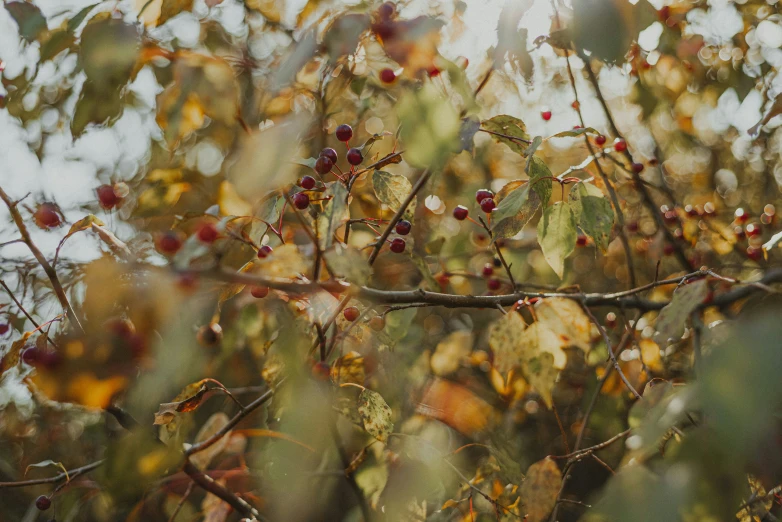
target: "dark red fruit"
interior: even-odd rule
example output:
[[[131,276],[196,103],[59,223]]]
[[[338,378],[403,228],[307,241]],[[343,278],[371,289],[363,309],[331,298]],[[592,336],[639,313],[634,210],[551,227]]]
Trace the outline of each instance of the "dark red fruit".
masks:
[[[10,324],[0,323],[0,335],[5,335],[10,329]]]
[[[97,192],[98,199],[100,204],[103,208],[108,210],[113,208],[119,203],[121,199],[115,192],[113,186],[106,184],[98,187]]]
[[[759,261],[763,259],[762,251],[760,248],[749,246],[746,251],[749,258],[754,261]]]
[[[673,224],[677,223],[678,220],[678,216],[675,210],[667,210],[666,212],[665,210],[663,217],[664,217],[664,221],[668,224]]]
[[[37,225],[41,228],[55,228],[61,224],[61,218],[54,204],[48,203],[43,203],[38,208],[34,214],[34,218]]]
[[[351,126],[346,124],[341,124],[335,129],[335,134],[338,140],[344,142],[348,142],[352,138],[353,134],[353,130]]]
[[[388,68],[385,68],[380,71],[379,76],[382,82],[389,84],[394,82],[396,79],[396,75],[392,69]]]
[[[22,355],[22,361],[31,366],[35,366],[38,364],[40,357],[40,352],[36,346],[30,346],[23,350]]]
[[[441,72],[441,70],[437,67],[433,65],[434,66],[429,67],[427,71],[427,72],[430,77],[434,77],[438,76]]]
[[[62,361],[62,357],[59,352],[52,350],[46,350],[39,354],[39,365],[45,368],[51,369],[55,368],[60,365]]]
[[[454,218],[461,221],[462,220],[466,219],[469,213],[468,209],[464,206],[460,205],[455,208],[454,207],[453,214]]]
[[[494,193],[490,190],[486,189],[479,189],[476,193],[476,202],[480,204],[484,199],[488,198],[492,198],[494,197]]]
[[[349,321],[353,322],[360,316],[360,312],[358,308],[354,306],[351,306],[344,309],[343,314],[344,318]]]
[[[330,172],[333,166],[333,162],[329,157],[325,156],[320,156],[316,161],[314,169],[319,175],[324,175]]]
[[[742,224],[747,222],[749,218],[749,214],[742,208],[737,208],[735,211],[734,215],[735,219],[736,222]]]
[[[310,202],[309,196],[305,193],[301,192],[297,193],[293,196],[293,202],[295,207],[301,210],[305,209],[309,206]]]
[[[158,240],[158,250],[162,253],[169,255],[175,254],[182,246],[182,241],[179,235],[173,231],[167,231],[160,236]]]
[[[371,26],[372,31],[382,40],[386,40],[391,39],[396,35],[397,30],[396,23],[391,20],[384,19],[377,23],[373,23]]]
[[[605,323],[606,327],[611,329],[615,328],[617,323],[616,319],[616,314],[612,312],[609,312],[606,316]]]
[[[600,146],[602,146],[606,143],[607,139],[604,135],[598,135],[595,139],[595,143]]]
[[[307,190],[310,190],[314,188],[316,184],[316,180],[311,176],[307,175],[302,178],[299,184],[301,187]]]
[[[374,316],[369,320],[369,325],[373,330],[378,331],[382,331],[385,326],[385,320],[383,316]]]
[[[51,506],[51,500],[46,495],[41,495],[36,499],[35,504],[40,511],[44,511],[48,510]]]
[[[269,288],[268,287],[260,286],[254,286],[251,290],[251,295],[256,298],[260,299],[265,297],[267,296],[269,292]]]
[[[623,152],[627,150],[627,145],[625,141],[623,140],[619,140],[615,142],[614,147],[615,151],[618,152]]]
[[[273,253],[273,248],[268,245],[264,245],[259,248],[259,249],[257,253],[257,257],[260,259],[264,259]]]
[[[634,173],[639,173],[643,171],[645,166],[641,163],[635,162],[631,164],[631,168]]]
[[[493,260],[493,266],[496,268],[498,268],[502,266],[502,263],[500,259],[496,257]]]
[[[325,381],[329,379],[331,370],[327,362],[319,361],[312,366],[312,375],[316,380]]]
[[[634,233],[638,231],[639,230],[639,226],[638,222],[634,221],[630,222],[629,221],[626,225],[627,230],[632,233]]]
[[[672,244],[666,243],[663,250],[664,255],[669,256],[673,254],[674,252],[674,248]]]
[[[396,238],[391,241],[390,250],[395,253],[401,253],[405,251],[406,243],[404,239],[400,238]]]
[[[328,147],[326,148],[325,148],[320,152],[319,156],[323,156],[326,157],[331,160],[333,164],[337,163],[338,157],[336,150],[332,148]]]
[[[484,277],[488,277],[492,275],[494,271],[494,265],[490,263],[486,263],[483,268],[482,270],[482,274]]]
[[[742,240],[746,238],[746,234],[744,230],[741,226],[735,226],[733,230],[737,240]]]
[[[501,283],[499,279],[495,278],[491,278],[487,280],[487,287],[489,290],[494,291],[499,290],[501,286]]]
[[[197,340],[202,346],[209,347],[215,346],[217,344],[221,341],[223,333],[222,328],[218,323],[212,323],[211,324],[202,326],[197,333]]]
[[[541,112],[541,116],[544,121],[548,121],[550,120],[552,116],[552,112],[550,110],[546,110]]]
[[[356,148],[350,148],[347,154],[347,161],[352,165],[359,165],[363,160],[362,154],[360,150]]]
[[[197,236],[199,240],[205,243],[212,243],[219,237],[219,233],[216,227],[213,223],[205,223],[200,226],[197,232]]]
[[[588,242],[588,240],[587,236],[583,234],[579,234],[576,241],[576,245],[580,247],[586,246]]]
[[[752,237],[762,235],[762,230],[760,225],[755,223],[750,223],[752,224],[748,224],[745,228],[747,236]]]
[[[408,235],[411,230],[412,224],[408,221],[403,219],[398,222],[395,227],[396,233],[400,235]]]
[[[395,5],[390,2],[385,2],[379,7],[378,12],[378,16],[382,19],[386,20],[391,18],[395,13]]]
[[[495,201],[491,198],[486,198],[481,201],[480,206],[483,211],[488,214],[492,212],[496,206]]]
[[[693,205],[686,205],[684,208],[685,213],[689,216],[692,217],[696,217],[700,214],[697,208],[692,206]]]

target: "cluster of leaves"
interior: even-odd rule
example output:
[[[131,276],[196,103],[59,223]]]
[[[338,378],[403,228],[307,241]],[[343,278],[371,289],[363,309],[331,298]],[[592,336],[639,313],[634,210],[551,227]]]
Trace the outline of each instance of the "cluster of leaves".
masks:
[[[0,105],[20,128],[39,130],[30,148],[44,160],[49,139],[81,140],[122,127],[133,114],[154,126],[147,154],[134,169],[100,174],[94,199],[77,208],[59,208],[56,194],[36,203],[9,184],[0,193],[13,221],[1,232],[25,254],[0,262],[7,301],[0,304],[0,441],[10,450],[0,455],[0,511],[20,520],[33,504],[61,520],[487,520],[774,520],[779,511],[780,456],[779,324],[762,308],[776,309],[779,179],[778,48],[782,30],[774,2],[748,0],[736,6],[587,0],[551,3],[548,34],[527,42],[534,2],[507,2],[497,21],[498,42],[478,64],[446,57],[448,46],[470,22],[470,3],[341,5],[337,2],[310,0],[299,10],[276,0],[153,0],[120,5],[99,3],[48,19],[32,1],[4,3],[33,62],[12,76],[0,68]],[[734,96],[759,106],[756,126],[740,129],[727,111]],[[194,43],[176,32],[180,21],[199,27]],[[93,251],[91,262],[69,260],[73,247]],[[41,254],[36,242],[56,234],[55,250]],[[737,29],[708,28],[711,20],[740,20]],[[542,106],[564,98],[554,113]]]

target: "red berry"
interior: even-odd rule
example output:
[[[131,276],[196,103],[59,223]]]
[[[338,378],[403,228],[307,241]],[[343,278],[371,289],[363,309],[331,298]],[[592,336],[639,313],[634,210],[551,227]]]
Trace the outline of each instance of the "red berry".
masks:
[[[494,267],[492,263],[489,263],[485,264],[482,270],[482,274],[484,277],[488,277],[492,275],[494,271]]]
[[[665,4],[658,12],[659,19],[663,22],[666,22],[670,16],[670,6],[666,5]]]
[[[752,237],[762,235],[762,231],[761,226],[755,223],[751,223],[753,224],[748,224],[745,228],[747,236]]]
[[[742,208],[737,208],[734,213],[735,221],[742,224],[747,222],[749,218],[749,214]]]
[[[583,234],[579,234],[576,241],[576,245],[580,247],[586,246],[588,242],[588,240],[587,236]]]
[[[158,238],[158,250],[163,253],[169,255],[175,254],[182,246],[182,241],[179,235],[173,231],[167,231]]]
[[[212,243],[219,237],[219,233],[216,227],[213,223],[205,223],[197,230],[197,236],[199,240],[205,243]]]
[[[750,246],[749,246],[746,251],[749,258],[754,261],[760,261],[763,257],[761,249],[756,247]]]
[[[332,161],[332,163],[336,164],[338,159],[338,156],[336,150],[332,148],[326,147],[328,148],[325,148],[320,152],[319,156],[323,156],[326,157]]]
[[[335,129],[335,134],[338,140],[344,142],[348,142],[352,138],[353,134],[353,130],[351,126],[346,124],[341,124]]]
[[[61,218],[54,204],[48,203],[44,203],[39,206],[34,215],[35,223],[41,228],[53,228],[59,226],[61,223]]]
[[[467,208],[462,205],[458,205],[460,206],[455,207],[453,211],[453,215],[455,219],[461,221],[467,218],[469,212]]]
[[[267,296],[269,292],[269,288],[268,287],[260,286],[254,286],[251,290],[251,295],[256,298],[260,299],[265,297]]]
[[[46,495],[41,495],[36,499],[35,504],[37,508],[41,511],[45,511],[49,509],[51,505],[51,501]]]
[[[493,266],[496,268],[498,268],[502,266],[502,263],[500,259],[496,257],[493,260]],[[500,245],[498,244],[498,246],[502,246]]]
[[[700,214],[697,208],[692,206],[693,205],[686,205],[684,208],[685,213],[689,216],[692,217],[696,217]]]
[[[396,225],[395,230],[397,234],[402,235],[408,235],[411,230],[412,225],[409,221],[405,220],[400,220]]]
[[[273,248],[268,245],[264,245],[259,248],[259,249],[257,253],[257,257],[260,259],[264,259],[273,253]]]
[[[377,23],[373,23],[371,26],[372,31],[382,40],[388,40],[393,38],[396,34],[397,30],[396,23],[391,20],[383,19]]]
[[[605,321],[606,327],[611,329],[615,328],[617,323],[616,318],[616,314],[612,312],[610,312],[606,315],[606,319]]]
[[[631,168],[634,173],[639,173],[643,171],[645,166],[641,163],[635,162],[631,164]]]
[[[358,319],[360,312],[358,308],[354,306],[351,306],[344,309],[343,314],[344,318],[349,321],[352,322]]]
[[[487,287],[489,290],[494,291],[499,290],[501,286],[501,283],[499,279],[495,278],[491,278],[487,280]]]
[[[293,201],[294,205],[297,209],[304,210],[309,206],[310,202],[309,196],[306,193],[300,192],[293,195]]]
[[[59,352],[52,350],[47,350],[39,355],[39,362],[40,366],[50,369],[57,367],[62,361],[62,357]]]
[[[312,176],[306,175],[301,180],[299,184],[302,188],[306,190],[310,190],[314,188],[316,184],[316,181]]]
[[[359,165],[363,161],[363,157],[361,151],[356,148],[351,148],[347,154],[347,161],[352,165]]]
[[[434,77],[438,76],[441,72],[441,70],[435,66],[434,65],[430,67],[429,67],[427,71],[427,72],[430,77]]]
[[[552,112],[550,110],[546,110],[541,112],[541,116],[544,121],[548,121],[550,120],[552,116]]]
[[[581,129],[582,128],[581,125],[574,125],[573,128],[575,130]]]
[[[121,199],[115,192],[113,186],[106,184],[98,187],[97,192],[98,199],[100,204],[103,208],[108,210],[113,208],[119,203]]]
[[[396,238],[391,241],[390,250],[395,253],[401,253],[405,251],[406,243],[404,239],[400,238]]]
[[[10,324],[0,323],[0,335],[5,335],[10,329]]]
[[[378,12],[378,16],[382,19],[386,19],[386,20],[390,18],[394,15],[395,11],[395,5],[390,2],[385,2],[379,7]]]
[[[494,193],[490,190],[486,189],[479,189],[476,193],[476,202],[480,204],[484,199],[488,198],[492,198],[494,197]]]
[[[634,221],[630,222],[629,221],[626,225],[627,230],[632,233],[634,233],[638,231],[639,230],[639,226],[638,222]]]
[[[625,141],[623,140],[619,140],[615,142],[614,147],[615,151],[618,152],[623,152],[627,150],[627,145]]]
[[[385,68],[380,71],[379,76],[382,82],[390,84],[396,80],[396,75],[392,69],[388,68]]]
[[[669,210],[664,212],[664,221],[669,224],[673,224],[677,223],[678,219],[678,216],[675,210]]]
[[[737,240],[742,240],[746,238],[746,234],[744,230],[741,226],[735,226],[733,230]]]
[[[314,169],[319,175],[324,175],[330,172],[333,166],[333,162],[329,157],[325,156],[320,156],[316,161]]]
[[[482,210],[487,214],[492,212],[496,206],[495,201],[491,198],[486,198],[481,201],[480,205]]]
[[[312,373],[313,377],[317,380],[325,381],[329,379],[330,375],[330,367],[327,362],[319,361],[312,366]]]
[[[223,333],[222,328],[218,323],[210,323],[209,325],[205,325],[200,328],[197,334],[197,340],[202,346],[211,347],[219,343],[222,338]]]
[[[672,244],[666,243],[663,250],[664,254],[664,255],[669,256],[673,254],[674,250],[674,248]]]
[[[598,135],[595,139],[595,143],[600,146],[602,146],[606,143],[607,139],[604,135]]]
[[[378,315],[371,318],[369,322],[369,326],[376,331],[382,331],[385,326],[385,320],[383,316]]]
[[[22,360],[27,364],[31,366],[36,366],[39,361],[40,357],[40,352],[36,346],[30,346],[23,350],[22,355]]]
[[[580,106],[580,105],[579,101],[575,100],[571,103],[571,107],[575,110],[579,110]]]

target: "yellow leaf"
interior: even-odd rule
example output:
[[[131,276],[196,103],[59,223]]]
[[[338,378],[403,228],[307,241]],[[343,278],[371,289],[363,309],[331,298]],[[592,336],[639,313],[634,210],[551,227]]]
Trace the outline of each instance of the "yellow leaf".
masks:
[[[437,345],[435,352],[430,359],[430,363],[432,370],[435,375],[442,376],[452,373],[459,369],[464,358],[468,356],[473,346],[474,338],[471,332],[466,330],[460,330],[450,334]]]
[[[334,363],[331,369],[331,379],[335,384],[352,383],[360,385],[364,385],[365,375],[364,358],[358,353],[353,351],[337,359]]]
[[[554,297],[542,300],[535,308],[538,322],[543,324],[559,338],[562,347],[576,346],[586,352],[590,349],[591,341],[591,322],[578,303],[571,299]]]
[[[252,214],[252,205],[243,199],[238,193],[234,185],[227,181],[222,181],[219,188],[218,197],[218,203],[220,207],[220,212],[225,215],[232,216],[248,216]]]
[[[520,314],[514,311],[503,316],[493,323],[489,330],[489,344],[494,354],[494,367],[500,372],[506,372],[513,367],[521,364],[524,356],[521,352],[522,344],[527,326]]]

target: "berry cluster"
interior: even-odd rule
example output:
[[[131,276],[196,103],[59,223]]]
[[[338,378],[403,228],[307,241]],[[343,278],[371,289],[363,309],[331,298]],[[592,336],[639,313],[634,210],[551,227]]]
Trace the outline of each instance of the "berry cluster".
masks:
[[[494,193],[490,190],[484,188],[477,190],[475,198],[482,211],[489,214],[497,207],[494,198]],[[454,218],[460,221],[467,219],[470,211],[464,205],[459,205],[453,209],[453,214]]]

